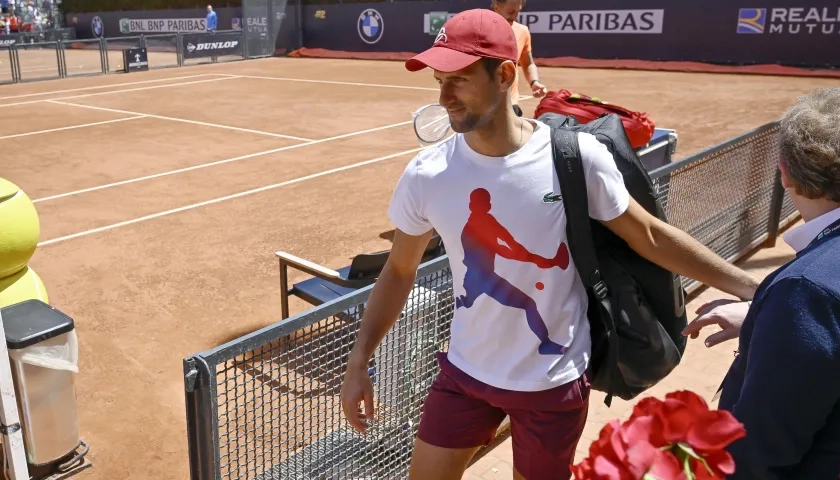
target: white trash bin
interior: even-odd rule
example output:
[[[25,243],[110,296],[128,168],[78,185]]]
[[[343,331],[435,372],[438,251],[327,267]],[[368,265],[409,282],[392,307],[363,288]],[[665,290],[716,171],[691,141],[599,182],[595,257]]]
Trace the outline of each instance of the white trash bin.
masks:
[[[75,384],[75,376],[78,372],[78,342],[72,318],[39,300],[28,300],[2,309],[2,316],[16,393],[28,463],[35,466],[51,464],[65,458],[76,450],[81,443],[78,429]]]

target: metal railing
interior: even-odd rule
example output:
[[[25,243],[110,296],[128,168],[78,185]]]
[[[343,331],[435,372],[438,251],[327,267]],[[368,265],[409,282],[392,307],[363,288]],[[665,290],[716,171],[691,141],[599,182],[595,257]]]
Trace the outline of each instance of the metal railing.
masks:
[[[212,63],[235,61],[249,58],[243,30],[228,30],[207,34],[160,34],[78,40],[66,38],[58,38],[52,41],[32,42],[18,42],[8,45],[0,45],[0,56],[5,57],[7,49],[9,57],[9,72],[0,68],[0,84],[93,75],[102,75],[125,71],[122,56],[123,50],[134,48],[145,48],[150,69],[168,68],[192,65],[203,62]],[[209,52],[201,56],[193,51],[188,40],[206,35],[206,41],[235,40],[239,45],[234,53],[227,52],[213,57]]]
[[[451,272],[445,255],[420,266],[418,279],[399,320],[376,351],[370,365],[379,417],[367,435],[358,435],[343,419],[339,398],[341,380],[372,285],[215,348],[184,358],[184,368],[191,479],[299,479],[406,479],[413,443],[426,393],[438,370],[435,353],[446,350],[453,311]],[[780,228],[798,216],[780,184],[776,169],[778,124],[772,123],[650,173],[664,201],[669,222],[686,231],[731,262],[763,242],[774,241]],[[700,285],[686,279],[684,285],[690,292]]]

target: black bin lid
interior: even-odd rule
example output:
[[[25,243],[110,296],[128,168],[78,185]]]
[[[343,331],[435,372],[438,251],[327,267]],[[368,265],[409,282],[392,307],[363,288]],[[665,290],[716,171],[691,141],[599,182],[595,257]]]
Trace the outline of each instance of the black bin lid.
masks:
[[[0,309],[8,349],[22,349],[50,339],[62,334],[68,333],[74,329],[74,322],[69,316],[49,305],[37,299],[31,299]]]

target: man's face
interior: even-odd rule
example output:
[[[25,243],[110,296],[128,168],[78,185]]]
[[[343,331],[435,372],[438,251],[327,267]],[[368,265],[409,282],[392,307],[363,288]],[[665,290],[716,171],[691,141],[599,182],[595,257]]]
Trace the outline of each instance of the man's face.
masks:
[[[435,71],[434,75],[440,86],[440,92],[439,103],[447,109],[452,129],[458,133],[466,133],[474,130],[492,118],[497,109],[505,104],[505,97],[506,91],[500,88],[503,81],[503,67],[498,68],[496,75],[490,76],[480,60],[463,69],[455,72],[447,73]]]
[[[522,8],[522,0],[508,0],[503,3],[493,0],[493,10],[505,18],[511,24],[518,19],[519,14]]]
[[[210,6],[208,6],[206,10],[207,10],[208,14],[209,13],[212,11],[212,7]]]

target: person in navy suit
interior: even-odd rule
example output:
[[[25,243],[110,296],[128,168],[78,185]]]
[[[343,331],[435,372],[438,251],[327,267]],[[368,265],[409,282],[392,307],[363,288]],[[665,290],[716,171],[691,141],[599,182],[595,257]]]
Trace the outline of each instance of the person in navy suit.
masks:
[[[783,184],[805,223],[785,233],[784,239],[796,252],[796,257],[764,279],[751,302],[715,301],[700,308],[698,318],[687,327],[685,333],[695,339],[703,327],[716,324],[723,329],[705,339],[708,347],[730,339],[740,338],[736,356],[723,382],[719,408],[731,412],[745,427],[747,436],[732,443],[728,449],[735,461],[736,472],[726,478],[733,480],[760,479],[837,480],[840,476],[840,88],[817,90],[798,99],[781,119],[780,140],[781,154],[779,164]]]

